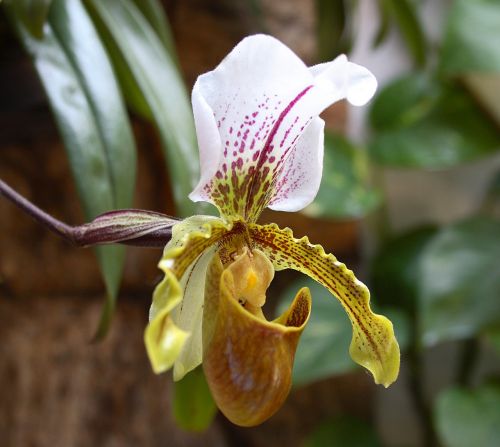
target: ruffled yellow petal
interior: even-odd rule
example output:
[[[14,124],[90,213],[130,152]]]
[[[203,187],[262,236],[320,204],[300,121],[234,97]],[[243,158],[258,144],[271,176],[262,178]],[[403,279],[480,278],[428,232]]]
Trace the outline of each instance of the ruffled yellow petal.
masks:
[[[182,378],[182,376],[201,362],[201,329],[195,326],[201,326],[201,311],[203,304],[204,282],[196,281],[191,283],[194,273],[196,266],[201,264],[202,255],[215,244],[231,229],[231,225],[219,219],[208,216],[193,216],[173,226],[172,238],[165,248],[159,267],[165,272],[164,280],[155,288],[150,314],[150,322],[145,331],[145,344],[154,372],[159,373],[171,368],[178,359],[182,358],[177,371],[177,378]],[[183,306],[186,290],[189,290],[189,303]],[[194,289],[188,289],[194,284]],[[204,271],[200,274],[204,278]]]
[[[382,384],[386,387],[395,381],[399,373],[400,353],[398,344],[394,334],[392,323],[386,317],[372,313],[369,305],[370,295],[366,286],[354,277],[353,272],[349,270],[331,254],[326,254],[323,248],[319,245],[310,244],[308,238],[294,239],[291,229],[281,229],[275,224],[261,226],[251,223],[248,228],[250,236],[256,246],[266,254],[273,264],[276,270],[280,270],[289,268],[303,272],[327,288],[333,295],[337,297],[349,316],[353,327],[353,336],[350,348],[350,354],[354,361],[368,369],[372,374],[377,384]]]

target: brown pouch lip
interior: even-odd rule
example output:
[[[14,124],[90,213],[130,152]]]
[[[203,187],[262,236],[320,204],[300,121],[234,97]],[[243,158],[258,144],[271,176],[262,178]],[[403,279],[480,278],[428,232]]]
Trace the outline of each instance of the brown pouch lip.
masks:
[[[306,287],[300,290],[288,310],[274,321],[268,321],[252,314],[242,307],[234,295],[236,279],[228,268],[224,270],[216,254],[207,271],[213,277],[207,279],[207,292],[204,311],[203,332],[203,365],[212,394],[218,406],[228,419],[240,426],[253,426],[261,423],[273,415],[282,405],[290,390],[294,356],[300,336],[308,320],[311,309],[311,300],[309,291]]]

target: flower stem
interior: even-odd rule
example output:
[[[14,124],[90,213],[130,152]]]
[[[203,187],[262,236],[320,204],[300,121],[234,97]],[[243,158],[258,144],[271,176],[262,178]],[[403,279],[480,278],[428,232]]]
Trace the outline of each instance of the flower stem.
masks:
[[[425,387],[425,377],[424,373],[425,361],[424,357],[425,351],[421,341],[422,339],[419,328],[419,324],[416,309],[413,309],[411,321],[411,338],[407,354],[409,370],[409,390],[418,419],[422,434],[423,445],[427,447],[435,447],[439,446],[438,437],[433,422],[431,405],[426,398]]]
[[[129,214],[149,216],[154,215],[158,217],[149,230],[144,229],[145,225],[143,221],[127,223],[128,232],[126,237],[123,236],[123,227],[117,227],[116,223],[110,219],[107,227],[102,225],[102,214],[100,225],[96,223],[98,219],[86,224],[75,226],[71,226],[55,218],[39,208],[0,179],[0,196],[3,196],[36,221],[57,235],[76,246],[81,247],[113,243],[117,243],[142,247],[163,248],[170,239],[172,226],[179,220],[161,214],[140,210],[119,210],[113,214]],[[134,232],[135,227],[141,231]]]
[[[432,413],[429,405],[425,397],[425,393],[423,369],[423,353],[415,339],[408,351],[409,375],[409,387],[415,410],[421,426],[423,439],[423,444],[427,447],[436,447],[438,442],[432,419]]]
[[[475,338],[469,338],[464,341],[461,347],[462,348],[458,366],[457,383],[462,386],[466,387],[470,387],[472,383],[473,375],[475,371],[475,367],[477,363],[479,356],[479,341]]]
[[[0,194],[6,198],[20,209],[30,216],[35,220],[59,236],[75,244],[75,242],[72,236],[73,231],[72,227],[57,219],[47,213],[39,208],[13,189],[0,178]]]

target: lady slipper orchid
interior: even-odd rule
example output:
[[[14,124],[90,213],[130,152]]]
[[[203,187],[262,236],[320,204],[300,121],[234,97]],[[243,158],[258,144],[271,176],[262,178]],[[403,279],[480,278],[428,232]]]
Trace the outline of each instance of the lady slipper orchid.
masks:
[[[303,272],[327,288],[342,304],[352,324],[353,334],[350,350],[352,359],[372,372],[375,382],[388,386],[397,378],[399,367],[399,349],[390,320],[372,312],[369,303],[369,291],[344,265],[318,245],[312,245],[307,238],[296,239],[289,228],[281,229],[274,224],[262,225],[255,223],[264,208],[287,211],[299,211],[313,200],[319,188],[322,171],[324,122],[318,114],[334,102],[345,99],[354,105],[363,105],[372,97],[376,88],[376,80],[368,70],[347,60],[343,55],[330,62],[309,68],[288,48],[271,36],[257,35],[246,38],[238,44],[216,69],[199,77],[193,88],[192,101],[200,153],[201,179],[189,197],[194,201],[208,201],[219,209],[220,217],[194,216],[175,224],[159,265],[166,275],[154,292],[145,341],[154,371],[159,373],[172,367],[175,381],[202,363],[209,386],[219,408],[234,423],[245,426],[256,425],[270,417],[282,404],[290,389],[293,360],[300,335],[309,317],[311,301],[308,289],[300,290],[288,311],[276,320],[267,322],[261,309],[266,299],[266,290],[276,271],[289,268]]]

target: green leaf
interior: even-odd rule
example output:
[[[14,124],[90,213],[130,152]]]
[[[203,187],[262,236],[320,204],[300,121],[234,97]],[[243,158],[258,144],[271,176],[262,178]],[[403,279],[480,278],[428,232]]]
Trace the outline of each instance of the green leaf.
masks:
[[[500,148],[500,139],[497,129],[484,115],[470,96],[462,87],[452,84],[442,84],[421,75],[411,75],[396,81],[385,88],[375,100],[371,113],[371,123],[378,131],[369,147],[372,158],[378,163],[389,166],[431,168],[446,168],[493,153]]]
[[[370,122],[374,129],[378,131],[383,131],[410,126],[424,117],[432,110],[440,93],[440,86],[428,76],[420,72],[416,72],[400,78],[390,83],[381,90],[373,101],[370,111]]]
[[[494,174],[485,194],[480,208],[483,213],[500,220],[500,170]]]
[[[500,325],[495,327],[489,328],[485,331],[485,334],[486,338],[490,344],[494,347],[497,352],[498,355],[500,355]]]
[[[436,426],[441,440],[446,447],[469,447],[473,446],[490,447],[497,447],[500,443],[500,386],[488,385],[471,391],[460,388],[454,388],[443,391],[438,398],[435,411]]]
[[[452,5],[445,34],[442,52],[441,67],[445,72],[452,74],[460,74],[466,72],[500,72],[500,34],[499,30],[500,16],[500,3],[496,0],[455,0]]]
[[[461,81],[473,97],[487,114],[490,119],[500,128],[500,72],[494,73],[489,73],[471,72],[460,77]]]
[[[351,16],[350,9],[354,9],[354,6],[343,0],[315,0],[315,8],[317,23],[317,32],[318,52],[319,62],[325,62],[330,61],[340,53],[348,52],[352,44],[352,39],[349,19]]]
[[[397,340],[401,351],[403,351],[407,349],[411,341],[411,324],[409,316],[405,313],[398,307],[381,307],[380,313],[384,315],[392,322]],[[379,302],[374,299],[372,305],[375,309],[379,309],[379,307],[374,304]]]
[[[168,51],[172,59],[177,62],[177,58],[175,44],[169,24],[162,4],[157,0],[133,0],[137,8],[141,11],[143,15],[148,21],[153,28],[165,47]]]
[[[23,44],[31,56],[46,92],[66,149],[77,188],[87,220],[115,208],[125,208],[131,205],[135,179],[135,146],[125,109],[109,62],[95,30],[79,0],[54,0],[51,7],[49,21],[45,26],[43,40],[33,39],[23,26],[17,21],[17,28]],[[118,291],[125,253],[123,247],[99,247],[97,253],[107,291],[107,299],[97,335],[103,335],[106,330]]]
[[[199,367],[186,375],[182,380],[174,383],[174,389],[172,405],[173,407],[173,413],[176,423],[185,430],[199,432],[206,430],[214,419],[217,409],[212,397],[202,369]]]
[[[112,37],[150,109],[161,139],[173,190],[174,198],[180,214],[186,216],[195,213],[196,207],[187,197],[198,180],[198,153],[192,113],[184,85],[175,63],[150,24],[130,0],[109,0],[105,2],[94,0],[88,0],[89,5],[102,21]]]
[[[23,26],[31,35],[37,39],[43,39],[43,28],[48,16],[50,7],[52,0],[11,0],[9,3],[9,7],[14,8],[16,17],[21,21]]]
[[[380,19],[379,22],[379,26],[374,38],[373,43],[373,48],[376,48],[382,44],[385,40],[387,38],[390,27],[390,11],[388,7],[388,2],[380,0],[376,3],[378,3],[378,10]]]
[[[323,176],[319,191],[313,203],[302,211],[306,214],[314,217],[335,218],[360,218],[372,211],[380,204],[381,198],[380,193],[368,184],[369,170],[367,157],[363,149],[355,146],[343,136],[332,134],[325,134],[325,146]]]
[[[131,110],[142,118],[148,121],[153,122],[152,112],[137,83],[131,70],[128,65],[119,48],[115,42],[113,37],[100,18],[90,6],[88,0],[84,0],[88,7],[88,11],[91,16],[109,56],[126,103]]]
[[[310,288],[312,299],[312,310],[310,318],[302,335],[295,357],[292,382],[296,386],[300,386],[335,375],[342,374],[358,368],[349,355],[349,347],[352,335],[352,330],[349,320],[341,306],[324,287],[311,279],[303,276],[291,284],[280,297],[276,313],[280,315],[289,307],[291,300],[300,288],[305,287]],[[394,324],[397,339],[406,345],[408,338],[408,322],[406,316],[394,309],[384,309],[383,313],[389,315]]]
[[[341,416],[318,426],[305,440],[304,447],[329,447],[333,446],[352,447],[380,447],[381,445],[377,437],[375,430],[365,422],[353,417]]]
[[[426,47],[427,45],[421,24],[420,24],[414,3],[409,0],[380,0],[384,3],[387,10],[392,16],[398,27],[411,53],[416,64],[420,66],[424,66],[426,59]]]
[[[420,228],[398,236],[387,242],[380,250],[371,262],[371,275],[370,288],[378,303],[390,306],[395,306],[405,309],[409,314],[414,313],[418,301],[418,289],[419,281],[418,268],[421,254],[426,246],[436,234],[437,228],[429,226]]]
[[[102,146],[112,202],[112,208],[126,208],[130,206],[134,195],[136,171],[136,152],[133,136],[127,115],[112,68],[96,31],[80,0],[54,0],[50,16],[50,23],[55,35],[72,66],[87,99],[89,110],[92,115],[96,130]],[[75,175],[80,177],[80,181],[84,187],[89,187],[84,174],[75,170]],[[95,217],[102,210],[91,209],[86,212],[88,217]],[[88,202],[96,202],[96,197]]]
[[[470,219],[443,229],[436,236],[426,247],[420,258],[420,282],[419,299],[421,323],[421,332],[426,345],[442,341],[472,337],[481,330],[500,321],[500,248],[500,222],[486,217]]]
[[[348,372],[355,369],[356,365],[351,359],[349,353],[349,347],[352,335],[352,330],[349,321],[340,305],[325,288],[314,281],[304,276],[291,284],[282,295],[277,311],[281,315],[288,307],[292,299],[300,288],[305,287],[310,288],[312,299],[312,312],[308,323],[302,335],[296,352],[293,373],[293,385],[303,385],[338,374]]]

